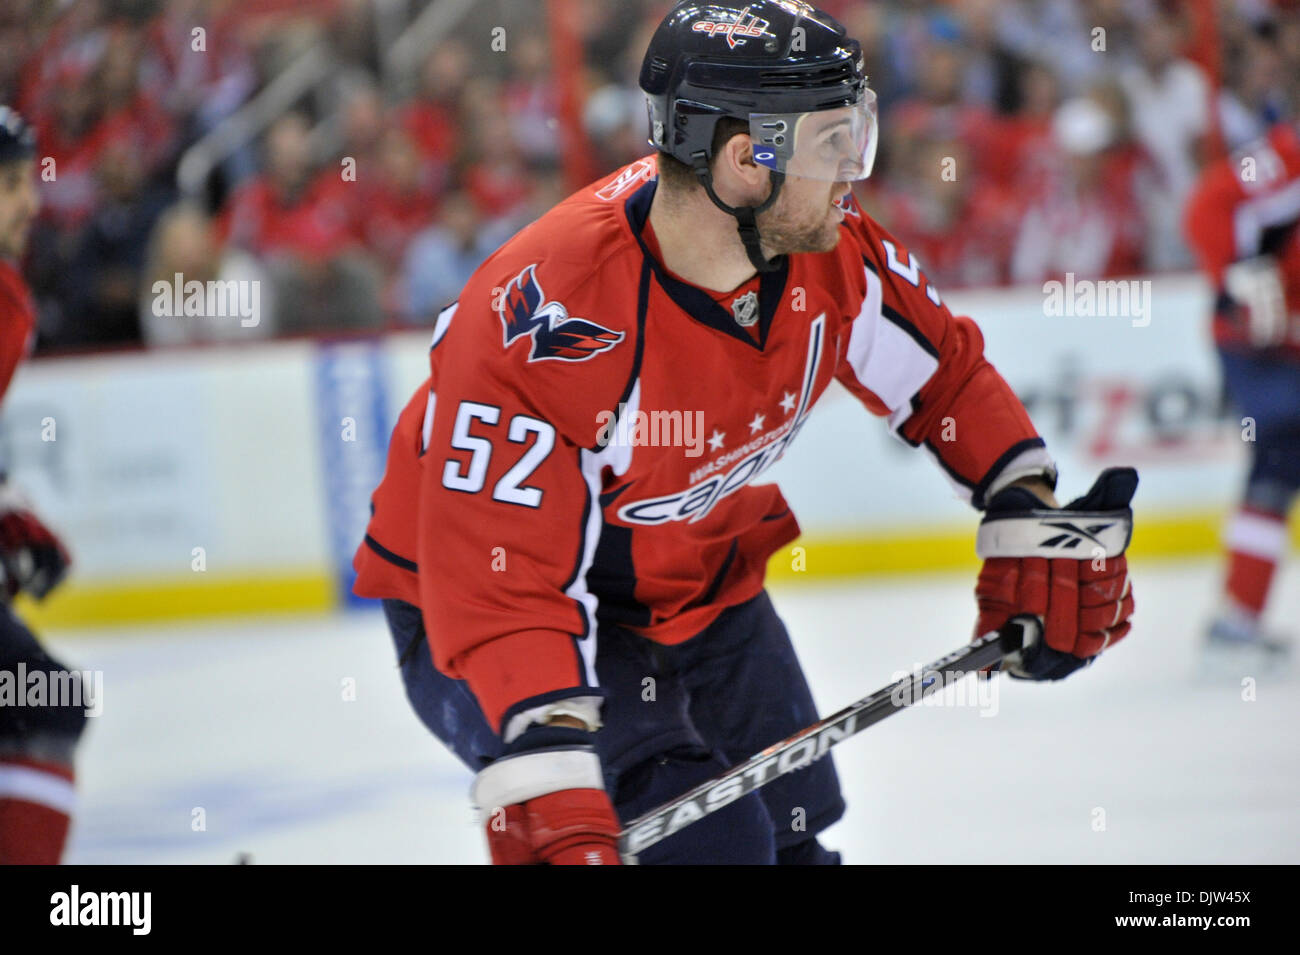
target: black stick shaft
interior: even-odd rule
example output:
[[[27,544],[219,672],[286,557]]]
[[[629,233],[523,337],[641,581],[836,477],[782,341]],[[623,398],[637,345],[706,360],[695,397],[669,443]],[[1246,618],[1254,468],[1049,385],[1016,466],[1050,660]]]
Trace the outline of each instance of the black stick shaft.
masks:
[[[820,758],[833,746],[875,724],[938,688],[940,682],[936,677],[962,676],[989,666],[1020,650],[1028,640],[1021,624],[1012,621],[1000,632],[992,632],[940,658],[918,673],[904,677],[757,754],[629,823],[619,838],[620,853],[628,860],[688,825],[775,780]]]

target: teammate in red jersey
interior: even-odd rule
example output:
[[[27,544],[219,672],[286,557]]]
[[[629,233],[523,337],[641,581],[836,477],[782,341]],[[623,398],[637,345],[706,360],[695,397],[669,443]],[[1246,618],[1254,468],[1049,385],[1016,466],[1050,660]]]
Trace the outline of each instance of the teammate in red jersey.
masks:
[[[1185,217],[1188,236],[1215,291],[1214,334],[1228,394],[1241,412],[1251,458],[1245,489],[1226,533],[1227,566],[1222,606],[1208,633],[1210,654],[1257,660],[1264,665],[1279,665],[1290,651],[1284,640],[1264,632],[1260,624],[1278,564],[1287,550],[1287,515],[1300,491],[1300,134],[1292,124],[1278,124],[1262,140],[1246,145],[1225,160],[1207,168],[1189,201]]]
[[[906,248],[860,212],[849,184],[870,174],[876,143],[875,100],[862,72],[860,49],[835,20],[805,4],[764,0],[745,4],[680,4],[651,39],[642,71],[656,152],[581,190],[508,242],[484,264],[435,323],[429,377],[399,418],[367,535],[356,555],[357,594],[383,599],[410,700],[424,723],[478,774],[473,788],[495,863],[615,863],[619,825],[818,719],[788,634],[762,588],[766,560],[798,535],[798,526],[776,485],[752,483],[790,446],[820,395],[835,378],[907,443],[927,448],[961,493],[1006,532],[989,535],[978,590],[981,634],[1023,611],[1046,619],[1046,639],[1014,671],[1034,680],[1061,678],[1125,635],[1132,606],[1125,561],[1134,473],[1112,471],[1073,507],[1081,535],[1106,535],[1099,553],[1072,532],[1019,533],[1054,506],[1055,467],[1020,402],[982,354],[982,337],[971,319],[953,316]],[[639,862],[821,863],[839,861],[816,837],[845,811],[832,761],[826,758],[727,805],[645,851]]]
[[[43,672],[60,675],[62,685],[79,677],[46,653],[8,604],[21,591],[40,600],[62,580],[71,562],[62,544],[29,509],[18,490],[0,476],[0,577],[3,583],[0,605],[0,678],[6,681],[9,693],[0,694],[0,864],[53,864],[59,862],[69,825],[73,794],[73,753],[85,721],[84,710],[49,700],[31,706],[15,697],[28,691],[27,677]],[[30,347],[35,321],[30,295],[16,267],[39,205],[35,180],[35,144],[30,127],[9,107],[0,105],[0,399],[7,389],[16,368]]]

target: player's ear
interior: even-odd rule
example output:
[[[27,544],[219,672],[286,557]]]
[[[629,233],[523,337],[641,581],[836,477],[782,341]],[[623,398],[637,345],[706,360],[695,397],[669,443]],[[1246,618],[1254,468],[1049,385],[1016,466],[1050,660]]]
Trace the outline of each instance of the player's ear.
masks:
[[[754,160],[752,139],[745,133],[736,133],[725,142],[715,158],[714,180],[729,187],[737,193],[736,204],[749,204],[762,195],[770,172]]]

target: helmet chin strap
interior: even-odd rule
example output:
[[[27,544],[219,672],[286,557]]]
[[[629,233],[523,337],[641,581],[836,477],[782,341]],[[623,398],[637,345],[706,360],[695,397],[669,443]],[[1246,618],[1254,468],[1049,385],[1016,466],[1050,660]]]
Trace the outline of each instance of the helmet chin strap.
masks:
[[[756,221],[757,215],[770,207],[776,200],[785,179],[784,173],[771,171],[772,187],[769,196],[758,206],[732,207],[723,202],[715,192],[708,160],[703,152],[696,152],[693,157],[693,170],[711,200],[719,209],[735,218],[738,223],[738,232],[751,264],[760,272],[770,272],[778,270],[784,264],[785,256],[780,255],[770,261],[764,256]]]

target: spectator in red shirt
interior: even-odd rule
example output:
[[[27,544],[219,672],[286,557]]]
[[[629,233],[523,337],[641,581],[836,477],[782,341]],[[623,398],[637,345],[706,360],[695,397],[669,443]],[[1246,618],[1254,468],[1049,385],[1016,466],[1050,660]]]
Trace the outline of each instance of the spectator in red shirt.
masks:
[[[559,122],[559,95],[554,78],[555,68],[547,39],[544,35],[532,34],[522,37],[511,47],[511,75],[503,90],[503,103],[510,120],[513,136],[521,153],[531,162],[558,162],[565,132]]]
[[[532,179],[515,140],[509,119],[499,112],[484,110],[475,117],[470,131],[471,147],[465,157],[464,183],[480,209],[490,218],[514,215],[526,203],[532,188]]]
[[[101,153],[111,134],[111,130],[99,122],[99,105],[90,74],[78,66],[70,65],[58,75],[51,97],[51,110],[41,116],[37,136],[42,145],[42,163],[52,160],[55,179],[42,179],[42,216],[61,231],[78,227],[93,213],[96,202],[95,170]]]
[[[433,222],[438,206],[438,198],[422,179],[418,152],[408,135],[400,128],[390,128],[381,138],[373,174],[368,174],[356,184],[351,220],[353,233],[361,245],[376,258],[384,277],[384,311],[393,315],[400,307],[395,281],[411,239]]]
[[[370,261],[355,248],[348,205],[338,184],[345,170],[326,170],[322,176],[313,178],[307,122],[300,114],[288,114],[273,124],[267,134],[265,154],[266,171],[243,184],[233,195],[220,221],[220,234],[224,240],[263,259],[275,285],[276,327],[288,333],[377,326],[382,322],[378,294],[379,277]]]
[[[284,254],[322,260],[340,252],[350,241],[347,210],[332,189],[323,188],[323,181],[313,182],[308,125],[303,115],[292,113],[284,116],[271,126],[266,136],[264,172],[241,185],[230,198],[221,219],[220,228],[223,239],[259,255],[272,256]]]
[[[1018,103],[1013,114],[996,117],[993,133],[986,141],[985,171],[998,185],[1022,192],[1040,189],[1059,162],[1059,153],[1053,138],[1053,119],[1060,102],[1058,78],[1050,68],[1036,64],[1026,64],[1018,75],[1016,84]]]
[[[442,43],[432,50],[421,66],[418,95],[397,113],[396,122],[404,128],[415,144],[424,167],[422,174],[439,193],[443,190],[458,147],[459,101],[466,79],[471,72],[472,58],[463,44],[453,39]]]
[[[1034,283],[1063,278],[1068,271],[1081,278],[1097,278],[1135,273],[1142,267],[1143,221],[1135,214],[1134,173],[1138,161],[1135,150],[1119,141],[1117,120],[1095,98],[1078,98],[1062,104],[1053,121],[1053,135],[1059,153],[1058,172],[1029,206],[1021,221],[1010,273],[1013,282]]]
[[[915,138],[900,161],[895,175],[873,195],[868,206],[878,212],[891,231],[907,236],[907,250],[916,256],[929,278],[940,288],[1005,284],[1021,206],[1014,191],[977,174],[965,147],[959,141],[936,136]]]
[[[380,143],[385,131],[393,125],[387,115],[383,98],[378,89],[366,80],[346,93],[341,109],[342,144],[339,155],[356,162],[359,178],[370,178],[379,162]],[[336,172],[338,165],[336,161],[334,170],[327,169],[326,173]]]
[[[144,35],[142,31],[121,28],[109,31],[104,54],[97,66],[92,81],[102,99],[104,110],[103,124],[108,127],[110,138],[130,137],[141,152],[139,156],[146,174],[151,176],[163,168],[175,157],[176,139],[172,121],[160,102],[143,89],[140,79],[144,58]]]

